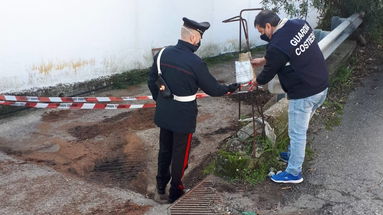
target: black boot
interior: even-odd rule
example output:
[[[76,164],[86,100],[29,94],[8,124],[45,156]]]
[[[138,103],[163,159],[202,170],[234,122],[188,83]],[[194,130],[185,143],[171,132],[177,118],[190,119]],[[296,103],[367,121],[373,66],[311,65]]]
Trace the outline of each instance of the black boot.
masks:
[[[178,189],[170,188],[169,192],[169,196],[168,201],[169,203],[173,203],[181,197],[185,193],[183,189],[181,190],[182,189]]]

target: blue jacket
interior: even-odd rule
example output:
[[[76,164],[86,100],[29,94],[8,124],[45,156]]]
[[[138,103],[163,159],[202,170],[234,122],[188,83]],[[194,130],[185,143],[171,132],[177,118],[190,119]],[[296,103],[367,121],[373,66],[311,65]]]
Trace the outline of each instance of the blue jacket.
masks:
[[[288,94],[288,99],[297,99],[309,97],[325,90],[328,86],[328,72],[324,57],[315,39],[314,33],[309,25],[306,21],[297,19],[287,21],[285,25],[273,34],[266,51],[266,64],[263,71],[257,76],[257,82],[262,85],[268,83],[277,73],[283,90]],[[286,66],[287,62],[291,65]]]

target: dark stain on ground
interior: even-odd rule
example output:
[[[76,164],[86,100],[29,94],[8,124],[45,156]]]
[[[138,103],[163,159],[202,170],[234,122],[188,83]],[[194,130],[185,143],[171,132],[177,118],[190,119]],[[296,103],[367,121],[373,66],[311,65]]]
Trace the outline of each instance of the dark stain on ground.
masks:
[[[146,156],[144,146],[138,137],[134,135],[126,135],[131,137],[125,139],[126,143],[110,149],[115,152],[104,158],[95,162],[95,167],[85,176],[88,180],[105,185],[103,186],[118,187],[124,189],[128,189],[145,195],[147,191],[148,180],[146,174],[147,157]]]
[[[153,120],[154,116],[154,109],[142,109],[131,111],[125,111],[112,117],[106,118],[98,122],[93,123],[85,122],[77,122],[77,118],[84,112],[78,111],[51,111],[44,114],[42,119],[45,127],[50,131],[50,125],[62,120],[75,119],[76,121],[69,122],[67,128],[67,132],[78,140],[72,141],[73,140],[60,139],[60,143],[61,149],[57,152],[47,154],[38,152],[24,153],[22,155],[24,160],[39,164],[44,164],[52,167],[59,171],[79,177],[96,184],[111,187],[118,187],[122,189],[128,189],[145,195],[147,192],[148,180],[146,168],[148,158],[142,141],[136,134],[137,131],[144,130],[155,127]],[[96,136],[101,138],[94,139]],[[130,213],[121,213],[124,214],[132,214]]]
[[[68,133],[75,137],[79,140],[84,140],[93,138],[101,134],[101,130],[99,125],[97,124],[93,124],[95,125],[87,126],[77,126],[72,128],[68,130]]]
[[[130,159],[126,156],[123,155],[116,157],[106,161],[96,163],[95,167],[90,173],[87,178],[92,181],[96,181],[108,186],[116,186],[124,189],[131,188],[130,184],[132,180],[135,180],[138,176],[140,172],[144,171],[146,163],[140,160],[134,159]]]
[[[239,126],[234,125],[232,126],[227,127],[223,128],[220,128],[210,133],[205,135],[206,136],[211,135],[224,134],[233,132],[238,130],[239,128]]]
[[[192,140],[191,144],[191,148],[194,148],[201,144],[200,140],[196,137],[193,137]]]
[[[125,112],[109,118],[104,119],[103,121],[92,125],[80,126],[76,126],[68,130],[68,133],[75,137],[79,140],[84,140],[93,138],[99,135],[105,136],[109,136],[114,132],[122,129],[129,130],[142,130],[156,127],[153,121],[154,115],[154,109],[141,109],[136,111]]]

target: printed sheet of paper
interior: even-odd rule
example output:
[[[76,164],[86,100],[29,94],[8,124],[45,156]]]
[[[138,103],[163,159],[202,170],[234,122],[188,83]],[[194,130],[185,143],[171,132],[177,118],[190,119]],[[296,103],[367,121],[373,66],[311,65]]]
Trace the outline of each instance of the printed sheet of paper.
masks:
[[[254,78],[254,76],[251,63],[249,62],[251,61],[237,61],[235,62],[236,76],[236,83],[246,83],[250,81]]]

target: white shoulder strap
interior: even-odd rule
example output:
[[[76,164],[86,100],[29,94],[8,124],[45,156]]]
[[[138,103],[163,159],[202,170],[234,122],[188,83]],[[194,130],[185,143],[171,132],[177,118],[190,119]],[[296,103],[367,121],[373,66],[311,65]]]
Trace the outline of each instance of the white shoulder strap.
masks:
[[[161,49],[158,55],[157,59],[157,63],[158,75],[161,75],[162,74],[160,66],[160,61],[162,54],[165,49],[164,47],[163,49]]]

